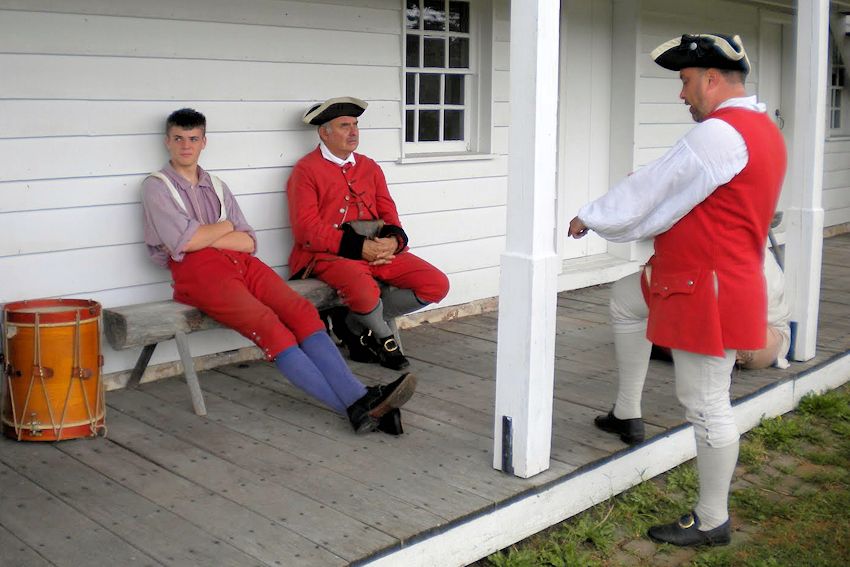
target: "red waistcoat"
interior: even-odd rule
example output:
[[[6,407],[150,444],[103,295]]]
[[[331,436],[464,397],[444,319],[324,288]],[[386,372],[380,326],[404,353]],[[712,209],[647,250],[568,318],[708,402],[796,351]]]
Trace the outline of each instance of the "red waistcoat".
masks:
[[[355,154],[356,165],[344,169],[325,159],[318,147],[297,162],[287,183],[287,196],[294,241],[289,261],[290,274],[295,274],[305,267],[314,259],[337,259],[343,232],[339,227],[345,222],[361,219],[382,219],[386,224],[401,227],[396,207],[390,195],[383,172],[376,162],[361,154]]]
[[[654,242],[655,253],[648,263],[651,267],[650,284],[642,277],[644,295],[649,306],[647,337],[656,344],[705,355],[722,356],[724,349],[756,350],[764,346],[766,334],[766,292],[762,266],[767,234],[778,199],[786,167],[786,154],[782,134],[766,114],[741,108],[724,108],[707,116],[725,121],[742,136],[748,150],[748,161],[743,170],[726,184],[719,187],[666,232],[657,236]]]

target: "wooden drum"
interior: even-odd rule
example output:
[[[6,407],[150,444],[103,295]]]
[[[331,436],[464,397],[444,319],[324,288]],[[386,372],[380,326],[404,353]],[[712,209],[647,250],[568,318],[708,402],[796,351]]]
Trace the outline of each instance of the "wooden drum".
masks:
[[[3,340],[5,357],[2,414],[2,430],[9,437],[29,441],[51,441],[94,436],[105,433],[105,409],[104,388],[101,378],[102,359],[100,346],[101,306],[96,301],[68,299],[45,299],[5,304],[3,312]]]

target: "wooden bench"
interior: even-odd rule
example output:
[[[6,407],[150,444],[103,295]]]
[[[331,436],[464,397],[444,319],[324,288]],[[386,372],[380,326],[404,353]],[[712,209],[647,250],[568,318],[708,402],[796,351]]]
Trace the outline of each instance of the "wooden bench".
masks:
[[[170,300],[104,309],[103,314],[106,339],[115,351],[142,346],[142,350],[126,386],[133,389],[138,385],[156,347],[160,342],[175,339],[189,389],[194,410],[197,415],[206,415],[206,408],[188,342],[187,335],[193,332],[224,327],[196,308]],[[313,278],[286,282],[295,290],[310,301],[321,311],[342,305],[335,291],[324,283]]]

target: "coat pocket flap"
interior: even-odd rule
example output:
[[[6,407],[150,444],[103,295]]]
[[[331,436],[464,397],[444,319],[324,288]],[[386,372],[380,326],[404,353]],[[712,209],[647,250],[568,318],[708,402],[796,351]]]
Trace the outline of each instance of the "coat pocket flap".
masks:
[[[667,297],[674,294],[693,294],[699,281],[702,271],[698,269],[685,272],[680,272],[669,274],[663,274],[652,273],[650,287],[650,293],[663,297]]]

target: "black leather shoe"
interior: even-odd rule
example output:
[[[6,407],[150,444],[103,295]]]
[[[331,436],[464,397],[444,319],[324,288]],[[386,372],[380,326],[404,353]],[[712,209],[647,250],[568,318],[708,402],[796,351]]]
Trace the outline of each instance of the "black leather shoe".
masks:
[[[358,335],[350,330],[345,321],[348,310],[344,308],[336,308],[330,311],[330,319],[332,323],[333,333],[345,346],[348,351],[349,357],[352,361],[370,363],[379,362],[378,354],[371,336],[371,332],[369,331],[362,335]]]
[[[402,353],[394,337],[390,336],[384,338],[376,339],[377,347],[377,354],[379,358],[380,365],[395,370],[400,370],[409,366],[409,362]]]
[[[417,380],[414,374],[406,373],[387,385],[367,387],[367,393],[346,409],[353,428],[358,434],[376,430],[379,426],[381,418],[395,409],[402,407],[412,396],[415,391]]]
[[[641,418],[627,419],[619,419],[614,416],[612,409],[606,416],[598,416],[593,420],[596,427],[606,432],[619,435],[621,440],[627,444],[632,445],[643,442],[645,438],[645,431],[643,422]]]
[[[378,422],[377,430],[392,435],[397,436],[404,433],[401,420],[401,414],[399,409],[395,408],[390,411],[380,418]]]
[[[678,546],[694,547],[703,546],[719,546],[728,545],[731,540],[731,524],[729,519],[724,523],[713,529],[705,531],[699,530],[700,520],[694,511],[682,516],[675,522],[668,524],[651,527],[648,531],[648,536],[654,541],[661,543],[667,543]]]

